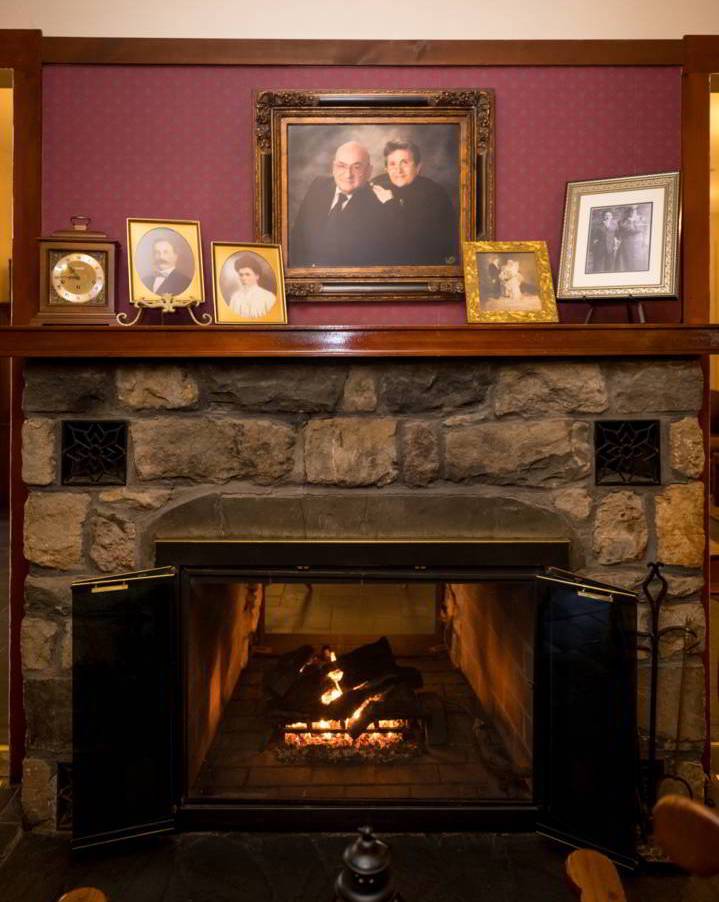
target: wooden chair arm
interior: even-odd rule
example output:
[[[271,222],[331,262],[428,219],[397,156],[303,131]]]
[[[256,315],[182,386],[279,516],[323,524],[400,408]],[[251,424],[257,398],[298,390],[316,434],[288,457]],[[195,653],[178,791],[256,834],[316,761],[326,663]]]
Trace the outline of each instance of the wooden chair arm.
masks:
[[[57,902],[110,902],[109,898],[105,893],[98,889],[91,887],[82,887],[70,891],[61,897]]]
[[[708,877],[719,873],[719,817],[703,805],[680,795],[667,795],[660,799],[653,810],[654,822],[654,839],[671,861],[693,874],[703,877]]]

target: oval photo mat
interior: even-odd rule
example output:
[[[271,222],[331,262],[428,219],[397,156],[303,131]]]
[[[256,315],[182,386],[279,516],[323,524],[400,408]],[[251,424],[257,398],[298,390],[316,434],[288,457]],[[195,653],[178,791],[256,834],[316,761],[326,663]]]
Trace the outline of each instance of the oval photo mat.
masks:
[[[161,296],[151,290],[148,283],[152,270],[152,246],[156,240],[170,240],[178,253],[177,270],[191,276],[191,280],[185,289],[174,296],[180,299],[197,299],[204,300],[200,229],[199,223],[186,221],[158,220],[138,220],[128,219],[128,246],[130,250],[130,261],[129,272],[131,300],[150,297],[157,298]]]
[[[213,242],[213,290],[216,322],[228,324],[287,324],[287,319],[281,253],[278,246],[230,244]],[[245,317],[233,312],[229,304],[232,292],[238,286],[236,274],[233,273],[234,263],[239,257],[246,254],[257,257],[263,270],[259,283],[262,288],[272,291],[274,282],[275,303],[264,315],[253,317]]]

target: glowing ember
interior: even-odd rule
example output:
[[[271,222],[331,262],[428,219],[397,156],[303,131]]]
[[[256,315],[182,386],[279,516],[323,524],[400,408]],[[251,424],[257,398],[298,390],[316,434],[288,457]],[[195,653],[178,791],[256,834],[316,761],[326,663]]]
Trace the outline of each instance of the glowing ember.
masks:
[[[372,731],[363,733],[356,741],[347,732],[329,733],[304,732],[300,733],[286,732],[284,736],[285,744],[297,748],[313,746],[330,746],[334,748],[384,748],[401,743],[406,735],[399,732],[376,732]]]

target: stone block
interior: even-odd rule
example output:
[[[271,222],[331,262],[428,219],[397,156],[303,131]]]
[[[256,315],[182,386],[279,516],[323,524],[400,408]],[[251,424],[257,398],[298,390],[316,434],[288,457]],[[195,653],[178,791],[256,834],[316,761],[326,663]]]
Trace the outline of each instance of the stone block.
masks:
[[[62,570],[76,569],[82,564],[83,528],[91,500],[89,495],[65,492],[49,493],[34,492],[28,497],[25,508],[24,539],[25,557],[31,562],[44,567]]]
[[[397,479],[396,420],[388,418],[360,418],[339,417],[332,419],[311,420],[304,429],[304,450],[307,482],[314,484],[349,486],[385,485]]]
[[[110,369],[102,366],[89,366],[67,363],[41,364],[30,361],[25,368],[25,385],[23,408],[27,412],[82,413],[86,414],[95,412],[107,404],[112,397],[112,390],[110,386]]]
[[[603,583],[613,587],[639,593],[643,582],[647,574],[647,570],[630,568],[612,567],[607,569],[595,568],[587,568],[579,571],[579,575],[591,580]]]
[[[347,413],[372,412],[376,410],[378,401],[375,374],[373,370],[361,366],[351,368],[346,380],[341,405],[341,410]]]
[[[22,619],[21,630],[21,654],[23,671],[34,670],[40,671],[46,669],[52,664],[58,628],[57,623],[42,618],[26,616]]]
[[[62,670],[67,671],[71,670],[73,662],[72,624],[69,620],[65,626],[65,631],[61,640],[60,653],[60,665]]]
[[[704,803],[709,779],[701,762],[694,760],[684,760],[677,762],[676,768],[672,768],[672,772],[682,779],[676,780],[671,777],[666,778],[659,784],[659,799],[672,793],[692,798],[696,802]],[[699,902],[699,898],[694,901]]]
[[[701,575],[692,575],[688,576],[664,573],[664,577],[668,584],[668,596],[671,598],[685,598],[695,594],[703,589],[705,578]]]
[[[681,420],[672,422],[670,426],[670,442],[671,466],[676,471],[691,478],[697,478],[701,476],[704,470],[705,459],[703,434],[698,421],[695,417],[688,417]]]
[[[137,490],[124,487],[110,489],[100,492],[99,501],[104,504],[120,506],[135,511],[144,511],[157,510],[167,504],[172,494],[172,488]]]
[[[425,486],[438,478],[440,465],[440,453],[438,436],[433,424],[423,421],[410,421],[402,424],[400,439],[402,479],[406,484],[416,486]]]
[[[667,749],[675,748],[677,732],[680,739],[680,748],[705,741],[705,693],[704,668],[700,663],[684,667],[684,675],[680,664],[667,664],[660,667],[658,688],[657,733],[660,747]],[[648,732],[650,674],[649,667],[640,667],[638,673],[638,722],[641,733]],[[677,722],[681,714],[678,731]],[[681,693],[682,704],[679,703]]]
[[[137,366],[120,366],[115,372],[115,382],[118,399],[122,405],[133,410],[182,409],[194,407],[198,403],[199,392],[196,380],[187,370],[179,366],[170,364],[152,364],[144,363]]]
[[[553,499],[555,508],[561,512],[576,520],[581,521],[588,519],[592,510],[593,500],[592,496],[586,489],[580,488],[568,488],[560,491],[556,492]]]
[[[24,685],[24,695],[26,722],[26,739],[29,750],[41,749],[50,752],[66,753],[72,746],[72,682],[69,678],[60,677],[47,679],[26,679]]]
[[[379,384],[380,403],[387,410],[398,413],[413,413],[436,410],[449,411],[469,405],[482,403],[492,382],[494,371],[490,364],[462,360],[461,362],[447,361],[424,361],[419,363],[398,361],[382,368]]]
[[[29,485],[50,485],[55,481],[57,472],[57,433],[55,421],[48,419],[37,418],[25,420],[22,427],[22,480]]]
[[[90,556],[100,570],[108,573],[128,571],[135,569],[136,565],[136,548],[137,531],[135,526],[132,522],[116,516],[104,516],[96,515],[91,522],[91,537]]]
[[[537,362],[515,364],[501,367],[494,394],[495,414],[500,417],[509,414],[518,414],[525,417],[574,413],[600,413],[608,408],[608,398],[604,379],[599,365],[591,363]]]
[[[452,429],[447,432],[445,453],[447,478],[456,481],[480,477],[485,482],[510,485],[553,486],[565,484],[587,476],[590,471],[590,459],[589,424],[581,422],[575,423],[560,419],[549,419],[536,422],[508,421],[497,423],[485,423]]]
[[[54,807],[54,801],[56,766],[53,762],[41,758],[25,757],[23,764],[23,776],[21,792],[21,799],[24,817],[29,827],[37,827],[50,821]]]
[[[230,404],[234,409],[262,412],[297,414],[328,413],[336,409],[344,389],[347,372],[347,367],[343,364],[315,361],[293,364],[281,364],[259,360],[250,364],[216,363],[203,368],[208,398],[211,402]]]
[[[689,635],[686,640],[687,648],[691,647],[691,654],[703,653],[705,640],[705,615],[703,605],[699,603],[664,603],[660,612],[659,630],[675,628],[665,634],[660,643],[660,658],[682,657],[685,652],[685,641],[683,628],[694,630],[695,636]],[[639,632],[649,632],[651,624],[651,612],[648,604],[642,603],[637,606],[637,628]]]
[[[638,559],[644,556],[648,540],[648,527],[642,498],[635,493],[630,491],[616,491],[605,496],[598,506],[592,538],[592,548],[600,563],[605,564],[614,564]]]
[[[655,514],[658,548],[658,559],[666,564],[689,567],[702,567],[705,544],[704,519],[704,487],[702,483],[695,482],[686,484],[670,485],[655,499]]]
[[[647,415],[651,412],[665,412],[698,411],[702,405],[703,375],[698,361],[628,361],[605,365],[610,393],[612,413],[634,413]]]
[[[134,421],[131,426],[135,466],[140,479],[186,478],[196,481],[223,482],[233,478],[250,479],[264,484],[282,478],[292,469],[295,437],[294,430],[285,424],[272,421],[215,419],[208,417],[181,417]]]
[[[72,592],[71,587],[72,577],[44,577],[33,575],[27,575],[25,583],[25,611],[33,614],[66,616],[70,614],[72,606]]]

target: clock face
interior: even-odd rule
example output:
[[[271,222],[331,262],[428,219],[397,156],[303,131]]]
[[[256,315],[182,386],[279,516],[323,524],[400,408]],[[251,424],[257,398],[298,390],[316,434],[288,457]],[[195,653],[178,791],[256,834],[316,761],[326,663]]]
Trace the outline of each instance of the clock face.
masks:
[[[57,296],[55,299],[56,303],[87,304],[97,303],[105,285],[105,271],[100,261],[85,251],[68,253],[58,254],[51,271],[50,278],[51,286]]]

